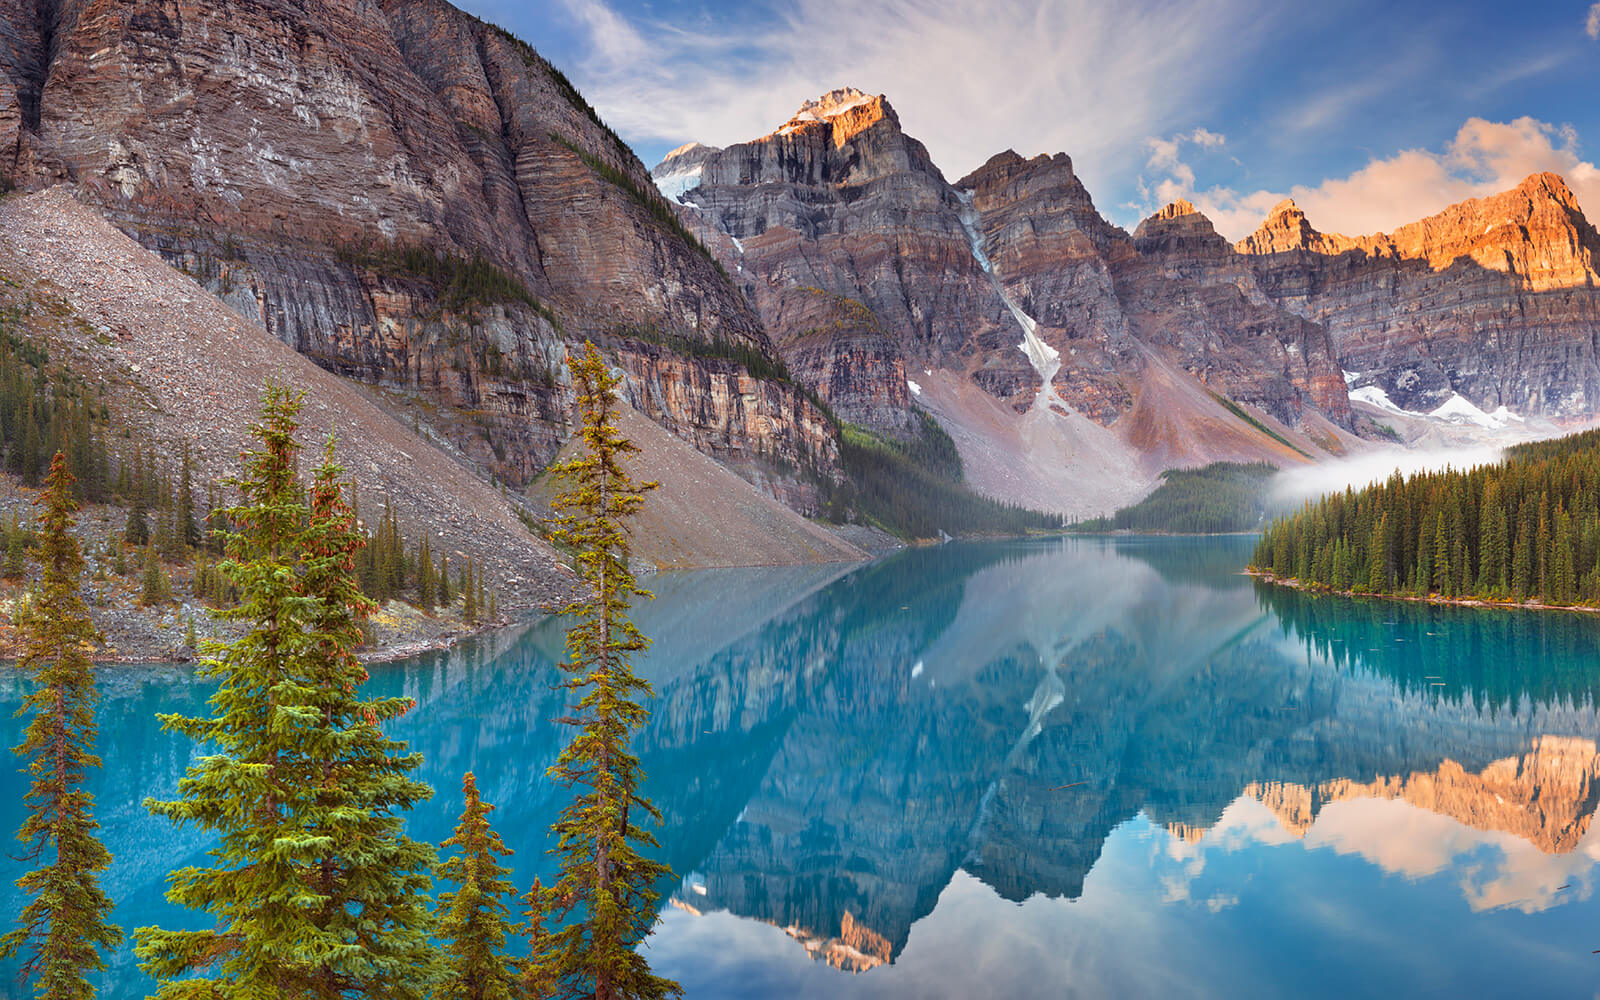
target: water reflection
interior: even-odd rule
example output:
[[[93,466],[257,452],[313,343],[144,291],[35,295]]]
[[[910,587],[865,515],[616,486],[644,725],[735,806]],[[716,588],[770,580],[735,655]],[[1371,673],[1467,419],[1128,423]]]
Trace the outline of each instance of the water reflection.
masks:
[[[1600,837],[1590,830],[1597,796],[1596,622],[1589,618],[1320,599],[1258,586],[1239,574],[1250,539],[970,544],[904,553],[868,567],[662,575],[638,619],[657,644],[640,666],[659,694],[638,746],[654,801],[663,810],[662,853],[678,873],[655,949],[662,964],[706,994],[803,994],[856,982],[825,967],[861,972],[868,992],[960,992],[980,984],[1027,996],[1030,967],[1066,961],[1047,944],[1066,931],[1101,942],[1073,968],[1131,995],[1172,990],[1139,949],[1173,919],[1210,950],[1174,944],[1169,959],[1232,995],[1274,995],[1292,981],[1270,977],[1272,963],[1313,954],[1353,926],[1415,911],[1440,922],[1436,947],[1455,954],[1477,935],[1552,942],[1551,930],[1503,923],[1590,908]],[[426,754],[428,780],[448,791],[472,768],[514,857],[519,884],[546,872],[547,827],[563,799],[543,777],[558,750],[560,624],[548,623],[379,671],[377,682],[420,703],[398,728]],[[206,846],[144,816],[137,800],[173,789],[189,749],[153,728],[155,710],[192,709],[205,695],[181,670],[107,672],[102,716],[108,776],[98,790],[125,925],[185,919],[157,900],[165,871]],[[1448,971],[1373,948],[1365,961],[1379,967],[1491,986],[1466,953]],[[415,835],[441,840],[460,805],[447,797],[417,812]],[[21,777],[0,776],[6,826],[18,822]],[[1312,994],[1359,987],[1343,972],[1294,989]],[[135,996],[145,988],[125,955],[110,979]],[[976,955],[1023,966],[971,980]],[[21,693],[8,676],[0,701],[14,705]]]

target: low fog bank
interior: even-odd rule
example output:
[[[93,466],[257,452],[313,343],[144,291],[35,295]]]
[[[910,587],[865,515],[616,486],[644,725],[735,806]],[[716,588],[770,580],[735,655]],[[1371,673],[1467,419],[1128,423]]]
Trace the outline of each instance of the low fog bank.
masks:
[[[1501,444],[1480,444],[1459,447],[1412,449],[1396,447],[1305,466],[1284,469],[1273,479],[1269,502],[1281,510],[1298,506],[1305,501],[1350,488],[1359,489],[1388,478],[1397,470],[1404,476],[1447,468],[1462,469],[1498,462],[1511,442]]]

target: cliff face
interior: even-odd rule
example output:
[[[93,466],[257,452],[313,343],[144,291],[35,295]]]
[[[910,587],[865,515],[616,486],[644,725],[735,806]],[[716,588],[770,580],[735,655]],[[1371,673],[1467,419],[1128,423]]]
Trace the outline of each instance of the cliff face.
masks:
[[[1132,237],[1103,219],[1065,154],[1027,159],[1007,150],[952,186],[905,132],[887,99],[847,89],[822,96],[766,137],[722,149],[692,144],[675,151],[651,172],[657,184],[750,296],[789,367],[845,418],[894,434],[916,427],[913,407],[927,408],[951,431],[976,486],[997,496],[1052,509],[1075,509],[1069,479],[1137,481],[1163,467],[1227,458],[1293,461],[1317,447],[1302,437],[1288,447],[1225,409],[1224,398],[1255,409],[1291,437],[1313,412],[1318,433],[1352,424],[1343,382],[1326,331],[1216,271],[1232,267],[1241,282],[1249,269],[1215,233],[1201,240]],[[1189,222],[1173,216],[1168,236]],[[1201,270],[1209,285],[1184,271]]]
[[[27,187],[69,181],[129,233],[327,368],[446,407],[439,426],[489,469],[520,483],[548,461],[566,432],[565,349],[583,336],[645,332],[771,351],[758,318],[716,263],[676,222],[638,162],[559,73],[529,47],[439,0],[248,0],[229,4],[6,0],[0,7],[0,135],[9,175]],[[740,455],[776,455],[797,466],[816,444],[787,436],[799,398],[789,385],[751,394],[756,413],[737,428],[696,424],[708,407],[684,392],[665,421],[691,439],[714,432]]]
[[[1509,192],[1462,203],[1391,233],[1352,238],[1318,233],[1293,202],[1280,203],[1256,233],[1238,244],[1239,253],[1251,256],[1261,289],[1274,300],[1328,329],[1346,369],[1357,374],[1357,385],[1380,387],[1400,408],[1427,413],[1459,394],[1486,412],[1504,406],[1521,416],[1586,416],[1600,410],[1600,365],[1593,336],[1600,323],[1600,289],[1597,284],[1600,238],[1560,176],[1537,173]]]
[[[1338,425],[1349,426],[1351,417],[1333,345],[1323,330],[1269,301],[1254,288],[1248,269],[1206,219],[1185,202],[1171,205],[1142,223],[1131,239],[1100,216],[1064,154],[1027,160],[1005,152],[957,184],[973,192],[973,205],[979,210],[985,250],[1008,293],[1044,327],[1060,331],[1072,360],[1063,362],[1059,388],[1070,403],[1103,424],[1111,424],[1130,411],[1143,385],[1144,358],[1151,349],[1198,379],[1212,392],[1258,407],[1292,428],[1311,406]]]
[[[961,360],[1010,319],[972,255],[956,209],[960,205],[921,144],[901,131],[897,115],[885,99],[843,89],[808,103],[788,122],[767,137],[719,150],[697,145],[679,152],[652,171],[664,191],[682,191],[686,220],[710,243],[753,300],[791,367],[829,376],[818,391],[839,412],[872,417],[875,428],[895,432],[913,425],[904,380],[904,358]],[[797,289],[811,289],[864,304],[871,317],[830,316],[792,293]],[[839,344],[825,346],[815,334],[844,318]],[[871,359],[871,372],[852,371],[849,361]],[[891,336],[878,340],[870,332],[880,324]]]

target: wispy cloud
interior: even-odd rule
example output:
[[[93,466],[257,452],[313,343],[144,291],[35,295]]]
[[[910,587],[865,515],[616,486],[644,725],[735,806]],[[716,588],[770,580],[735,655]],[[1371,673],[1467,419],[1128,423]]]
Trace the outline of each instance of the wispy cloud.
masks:
[[[575,67],[584,92],[618,130],[636,142],[675,144],[692,139],[721,146],[765,134],[783,122],[802,100],[843,84],[888,94],[911,133],[924,141],[941,167],[954,177],[1009,146],[1027,154],[1063,150],[1107,182],[1149,135],[1168,133],[1179,120],[1201,113],[1218,80],[1237,72],[1240,57],[1269,36],[1280,8],[1263,0],[1172,0],[1129,7],[1092,0],[892,0],[866,4],[851,0],[797,0],[737,28],[638,21],[622,32],[620,15],[602,0],[562,0],[591,36],[588,56]],[[629,42],[629,33],[650,38],[644,52]],[[1195,142],[1212,141],[1203,130]]]
[[[1138,191],[1148,204],[1123,206],[1144,209],[1170,203],[1189,196],[1194,191],[1196,176],[1193,167],[1183,160],[1183,147],[1190,146],[1203,152],[1224,150],[1227,142],[1225,135],[1200,127],[1191,132],[1175,134],[1169,137],[1147,139],[1145,144],[1150,153],[1144,167],[1158,176],[1153,182],[1141,174]]]
[[[1585,29],[1588,36],[1591,40],[1600,40],[1600,2],[1596,2],[1588,11]]]
[[[1530,174],[1549,170],[1562,175],[1592,218],[1600,219],[1600,168],[1582,157],[1576,129],[1524,117],[1507,123],[1470,118],[1441,152],[1413,148],[1373,160],[1347,177],[1327,179],[1315,186],[1298,185],[1286,191],[1259,190],[1243,193],[1221,185],[1196,191],[1193,168],[1178,156],[1180,144],[1172,143],[1172,156],[1149,161],[1149,166],[1164,173],[1160,179],[1145,182],[1141,188],[1156,197],[1150,208],[1182,196],[1194,202],[1224,235],[1237,240],[1253,231],[1275,203],[1292,196],[1318,230],[1356,235],[1388,231],[1469,198],[1480,197],[1511,188]]]
[[[638,31],[623,17],[600,0],[561,0],[562,6],[586,33],[595,56],[611,64],[624,65],[646,56],[650,48]]]

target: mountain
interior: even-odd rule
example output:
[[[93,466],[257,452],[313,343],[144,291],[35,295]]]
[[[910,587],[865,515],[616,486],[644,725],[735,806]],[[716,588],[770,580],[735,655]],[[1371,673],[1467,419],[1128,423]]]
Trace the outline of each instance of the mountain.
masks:
[[[110,0],[0,0],[0,147],[7,183],[30,189],[66,182],[131,236],[322,367],[418,404],[411,411],[493,477],[521,487],[548,463],[570,430],[565,350],[586,337],[601,338],[626,373],[631,402],[659,423],[801,509],[815,502],[815,487],[788,469],[833,469],[838,445],[824,418],[791,381],[751,375],[746,359],[773,356],[760,320],[711,255],[677,221],[634,156],[563,76],[527,45],[439,0],[248,0],[224,4],[121,3]]]
[[[1517,416],[1585,417],[1600,412],[1600,364],[1593,336],[1600,327],[1600,238],[1561,176],[1543,173],[1530,176],[1511,191],[1457,204],[1436,215],[1387,233],[1354,238],[1318,233],[1292,200],[1277,205],[1256,233],[1237,244],[1238,253],[1250,256],[1261,287],[1272,300],[1328,329],[1357,390],[1370,388],[1369,397],[1410,412],[1431,412],[1459,397],[1487,414],[1504,407]]]
[[[683,206],[683,217],[743,285],[788,364],[843,417],[894,435],[915,426],[908,413],[919,406],[933,413],[958,444],[970,480],[991,495],[1074,514],[1145,493],[1161,469],[1225,459],[1293,463],[1364,448],[1392,422],[1418,434],[1412,417],[1498,428],[1532,419],[1566,420],[1600,413],[1593,334],[1600,324],[1595,268],[1600,239],[1560,177],[1541,173],[1502,195],[1469,201],[1389,234],[1355,238],[1319,234],[1290,201],[1278,206],[1256,234],[1232,246],[1188,201],[1171,203],[1128,233],[1104,219],[1064,153],[1025,158],[1008,149],[953,183],[948,183],[884,98],[845,88],[811,101],[772,134],[723,149],[694,144],[677,149],[651,172],[659,188]]]
[[[60,184],[243,316],[330,372],[366,384],[382,407],[450,446],[480,477],[523,491],[535,481],[572,432],[566,352],[587,338],[601,343],[622,371],[631,408],[795,512],[836,514],[853,489],[841,421],[931,454],[954,443],[966,483],[997,499],[1066,514],[1099,515],[1141,498],[1165,469],[1224,460],[1296,464],[1364,448],[1393,414],[1426,413],[1490,424],[1593,413],[1596,233],[1553,175],[1375,238],[1325,236],[1285,205],[1250,239],[1231,247],[1191,205],[1175,202],[1128,233],[1105,220],[1065,154],[1027,158],[1007,150],[952,184],[882,96],[844,87],[809,101],[768,135],[722,149],[689,143],[649,172],[563,75],[524,42],[439,0],[248,0],[222,5],[74,0],[0,0],[0,182],[32,191]]]
[[[1153,220],[1144,237],[1133,237],[1102,219],[1065,154],[1026,160],[1010,150],[951,185],[919,142],[905,133],[888,99],[845,88],[809,102],[770,135],[723,149],[694,144],[679,149],[651,171],[659,187],[685,207],[682,216],[747,291],[785,362],[842,417],[890,434],[910,433],[918,406],[932,412],[957,443],[970,483],[998,498],[1068,513],[1100,512],[1144,494],[1162,468],[1220,460],[1304,461],[1325,444],[1342,451],[1354,425],[1334,349],[1325,329],[1272,301],[1247,281],[1248,268],[1220,237],[1179,233],[1187,223],[1175,216]],[[1239,271],[1238,287],[1205,280],[1229,269]]]
[[[280,378],[305,393],[301,414],[304,467],[330,433],[336,438],[336,458],[355,480],[358,508],[372,525],[386,508],[392,511],[410,544],[425,536],[460,570],[470,558],[507,610],[531,609],[570,598],[574,581],[549,545],[528,532],[509,498],[480,479],[447,443],[431,441],[383,410],[360,387],[320,369],[112,227],[99,214],[58,189],[0,202],[0,335],[8,343],[30,343],[40,358],[39,382],[54,381],[53,393],[92,393],[106,423],[97,429],[122,470],[143,459],[176,478],[179,449],[188,447],[200,485],[238,474],[239,455],[252,444],[247,430],[259,417],[258,399],[267,378]],[[122,522],[98,507],[80,518],[89,559],[101,575],[91,612],[124,652],[134,652],[124,625],[142,614],[105,599],[106,535],[122,539]],[[34,514],[8,481],[4,487],[12,516]],[[182,621],[154,607],[143,614],[166,619],[167,632],[181,634]],[[210,624],[209,610],[197,598],[185,611]],[[168,645],[143,648],[154,657],[180,644],[171,636]]]

